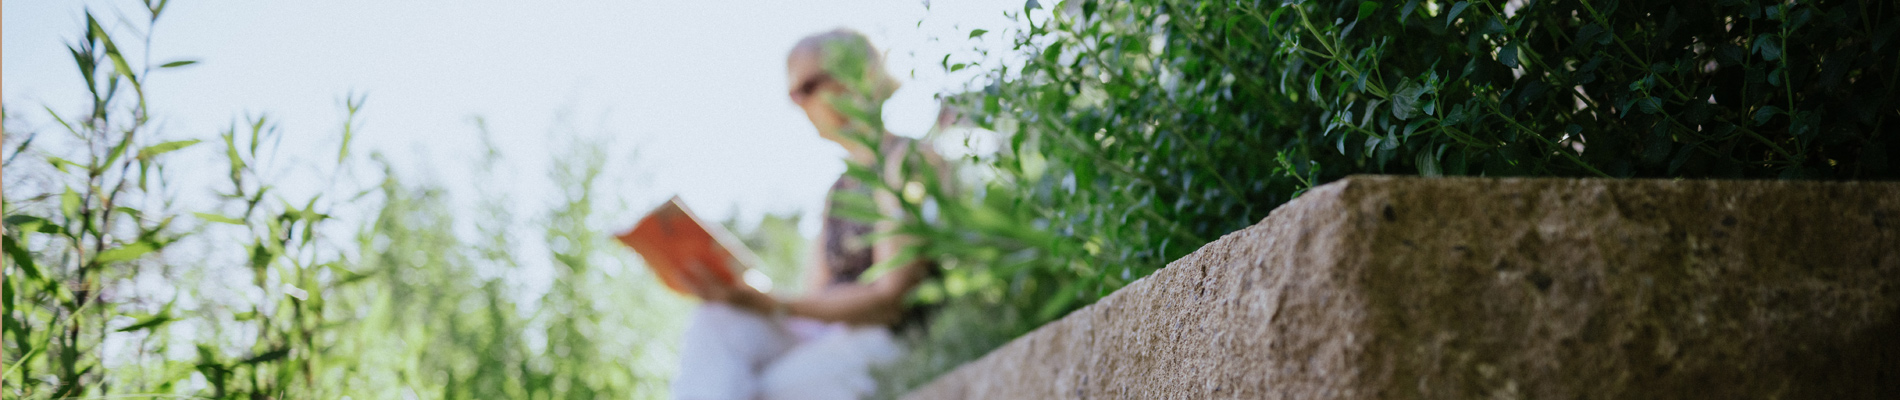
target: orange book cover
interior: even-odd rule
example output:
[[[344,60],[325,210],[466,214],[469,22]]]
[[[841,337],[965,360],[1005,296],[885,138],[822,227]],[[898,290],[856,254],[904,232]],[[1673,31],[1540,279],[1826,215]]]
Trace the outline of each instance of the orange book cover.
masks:
[[[741,278],[744,271],[757,264],[759,259],[734,236],[718,224],[708,223],[695,216],[676,195],[644,216],[633,228],[616,236],[619,241],[641,255],[648,266],[669,289],[684,295],[692,295],[685,283],[691,268],[698,268],[700,273],[734,285],[744,284]]]

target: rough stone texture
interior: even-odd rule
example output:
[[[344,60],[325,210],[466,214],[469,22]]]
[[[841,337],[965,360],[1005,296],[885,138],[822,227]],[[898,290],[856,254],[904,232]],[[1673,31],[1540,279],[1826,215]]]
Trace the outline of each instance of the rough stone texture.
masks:
[[[1518,179],[1433,179],[1360,176],[1325,185],[1278,209],[1258,225],[1233,233],[1102,300],[1006,345],[909,395],[912,399],[1195,398],[1539,398],[1900,398],[1900,183]]]

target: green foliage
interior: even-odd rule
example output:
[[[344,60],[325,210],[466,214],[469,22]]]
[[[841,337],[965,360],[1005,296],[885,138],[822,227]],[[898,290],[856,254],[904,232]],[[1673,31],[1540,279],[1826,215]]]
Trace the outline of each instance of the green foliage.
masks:
[[[924,256],[943,268],[909,300],[929,316],[901,329],[915,350],[879,375],[887,395],[897,394],[1135,281],[1228,232],[1251,225],[1307,189],[1355,173],[1493,176],[1894,179],[1896,82],[1900,82],[1900,6],[1876,1],[1239,1],[1136,0],[1124,2],[1070,1],[1047,9],[1026,3],[1018,30],[969,32],[1012,37],[1010,64],[944,59],[944,70],[983,70],[982,89],[948,98],[976,125],[1002,134],[1003,150],[940,165],[919,147],[880,155],[876,166],[852,165],[847,173],[898,199],[900,233],[922,243],[879,269]],[[144,89],[157,74],[199,61],[141,62],[126,39],[88,15],[85,31],[68,46],[91,101],[81,114],[42,110],[57,127],[48,136],[18,126],[17,110],[0,110],[9,132],[4,210],[4,390],[5,398],[188,396],[216,398],[580,398],[660,396],[686,303],[664,291],[593,226],[605,156],[597,148],[576,143],[554,166],[558,202],[521,219],[498,192],[482,192],[479,216],[456,214],[442,187],[402,182],[385,168],[382,184],[290,199],[271,172],[278,129],[267,116],[248,116],[215,138],[170,137],[150,125]],[[767,276],[792,289],[808,251],[793,219],[770,216],[741,235],[768,260]],[[217,205],[178,206],[172,184],[165,168],[193,150],[223,154]],[[833,52],[826,65],[859,93],[881,94],[884,85],[862,69],[868,54]],[[835,98],[866,143],[883,130],[875,96]],[[362,160],[351,151],[365,97],[346,95],[334,173]],[[876,219],[873,200],[840,198],[841,213]],[[551,265],[551,287],[522,285],[531,265]],[[146,2],[149,16],[131,31],[151,32],[167,3]],[[353,226],[339,211],[367,206],[372,219]],[[489,177],[498,157],[493,149],[478,167]],[[472,225],[473,240],[454,233]]]
[[[8,172],[31,168],[20,161],[38,159],[47,163],[35,183],[50,188],[21,195],[19,180],[9,181],[4,202],[6,231],[4,239],[7,267],[4,289],[5,377],[8,391],[27,386],[41,397],[84,397],[101,393],[100,385],[128,371],[111,369],[94,356],[112,334],[146,337],[174,321],[171,298],[127,302],[124,284],[158,271],[155,256],[183,238],[173,214],[142,200],[147,194],[165,191],[164,183],[149,179],[163,174],[155,164],[167,153],[196,144],[190,141],[159,142],[149,120],[142,84],[153,68],[146,66],[134,69],[110,34],[89,15],[86,34],[67,47],[85,79],[91,106],[85,116],[63,116],[47,108],[48,117],[59,123],[63,139],[76,144],[80,152],[23,159],[19,157],[39,136],[32,132],[4,158]],[[176,375],[190,367],[155,365],[139,373]],[[160,12],[157,6],[150,11],[154,22]],[[16,398],[21,392],[13,391],[4,394]]]
[[[939,226],[907,228],[932,240],[925,253],[953,261],[936,289],[924,288],[923,301],[1021,316],[1019,328],[932,326],[912,361],[886,381],[917,384],[971,353],[936,343],[1001,343],[970,338],[1019,334],[1108,293],[1225,234],[1255,223],[1308,188],[1353,174],[1696,178],[1894,179],[1900,172],[1886,157],[1900,146],[1894,121],[1900,8],[1888,2],[1719,0],[1682,2],[1573,1],[1267,1],[1203,2],[1139,0],[1123,2],[1069,1],[1048,10],[1027,3],[1010,50],[1021,61],[992,65],[945,58],[943,69],[984,68],[979,90],[950,97],[978,126],[1002,133],[1007,144],[998,155],[968,160],[995,176],[965,198],[941,197]],[[1030,228],[1049,237],[1016,232]]]
[[[172,137],[150,124],[142,86],[154,72],[193,63],[177,61],[155,66],[129,65],[124,42],[114,43],[107,29],[90,16],[84,38],[70,46],[92,97],[90,112],[79,117],[44,110],[62,131],[49,141],[10,112],[0,113],[10,136],[6,162],[4,321],[4,398],[111,398],[178,397],[226,399],[271,398],[662,398],[673,368],[672,353],[688,303],[666,292],[595,224],[606,157],[601,148],[577,139],[553,166],[550,181],[562,189],[554,204],[518,220],[504,195],[493,190],[478,192],[479,214],[458,213],[441,186],[401,182],[385,164],[380,184],[354,188],[347,179],[306,198],[292,198],[283,187],[309,191],[311,180],[287,183],[278,166],[300,160],[279,156],[275,145],[286,134],[266,115],[247,116],[210,141]],[[351,94],[341,102],[345,112],[335,165],[317,167],[319,175],[341,176],[365,160],[348,151],[366,97]],[[180,173],[226,178],[214,187],[174,186]],[[221,154],[209,169],[174,158],[195,151]],[[491,145],[477,178],[490,181],[498,158]],[[127,30],[150,32],[164,3],[151,4],[151,17]],[[217,201],[179,205],[180,192]],[[473,226],[477,238],[458,236],[457,226]],[[523,285],[523,281],[549,280],[548,288]]]
[[[735,210],[723,225],[759,256],[764,264],[757,267],[772,283],[769,291],[780,296],[795,296],[803,289],[802,272],[807,269],[811,250],[809,241],[797,230],[802,216],[797,213],[777,214],[767,213],[754,223],[742,223],[739,219],[739,213]]]

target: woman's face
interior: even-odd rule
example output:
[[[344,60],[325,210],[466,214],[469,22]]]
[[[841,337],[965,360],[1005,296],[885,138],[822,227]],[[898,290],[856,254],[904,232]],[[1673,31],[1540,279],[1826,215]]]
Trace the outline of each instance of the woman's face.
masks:
[[[788,63],[788,72],[790,85],[788,94],[793,102],[803,109],[822,137],[835,140],[840,139],[831,137],[837,135],[838,130],[849,122],[832,104],[831,97],[847,90],[845,86],[826,73],[815,56],[806,55],[792,57]]]

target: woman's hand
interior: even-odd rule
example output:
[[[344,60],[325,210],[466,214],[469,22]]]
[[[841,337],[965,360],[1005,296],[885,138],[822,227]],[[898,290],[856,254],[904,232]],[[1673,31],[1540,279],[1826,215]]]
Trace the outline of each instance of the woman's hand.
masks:
[[[688,290],[695,296],[705,301],[725,303],[762,314],[771,314],[778,305],[778,301],[769,295],[741,282],[728,282],[713,275],[702,265],[695,263],[684,269],[686,273],[685,282]]]

